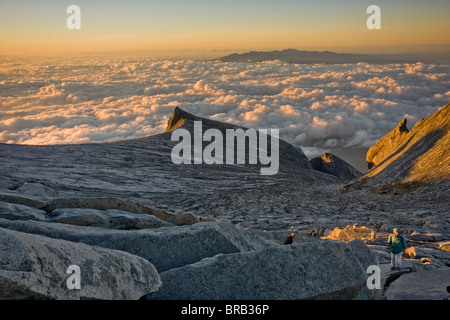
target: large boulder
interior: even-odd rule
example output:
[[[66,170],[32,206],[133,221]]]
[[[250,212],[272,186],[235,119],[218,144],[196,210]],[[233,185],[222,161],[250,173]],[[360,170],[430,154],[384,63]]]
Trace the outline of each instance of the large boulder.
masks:
[[[376,271],[380,271],[379,288],[372,289],[367,286],[364,286],[356,299],[360,299],[364,300],[369,299],[382,299],[383,295],[383,288],[386,280],[384,274],[381,270],[378,257],[376,255],[365,243],[362,239],[356,239],[349,242],[348,243],[351,248],[353,253],[358,260],[364,270],[368,273],[375,275],[373,267],[377,268]]]
[[[286,246],[281,246],[260,250],[229,254],[220,254],[183,267],[159,273],[163,284],[159,291],[146,296],[147,300],[168,299],[186,299],[251,300],[280,299],[284,300],[311,299],[353,299],[358,297],[367,280],[366,270],[362,267],[351,246],[342,242],[319,240],[311,242]]]
[[[186,226],[136,230],[114,230],[92,227],[86,227],[45,222],[31,221],[11,221],[0,218],[0,227],[25,232],[43,235],[53,238],[77,242],[129,252],[149,260],[159,272],[197,262],[206,257],[210,257],[222,253],[233,253],[251,250],[255,250],[277,245],[245,230],[235,225],[219,223],[199,223],[194,225]]]
[[[445,288],[449,285],[448,279],[450,279],[450,268],[446,267],[447,268],[436,268],[429,270],[414,272],[402,275],[396,280],[392,282],[386,290],[385,295],[388,300],[441,300],[449,296]]]
[[[0,228],[0,299],[62,299],[66,300],[79,299],[138,299],[148,293],[156,291],[161,286],[161,281],[156,270],[151,263],[144,259],[127,253],[68,241],[14,231]],[[79,289],[72,287],[78,280],[72,277],[78,277]]]

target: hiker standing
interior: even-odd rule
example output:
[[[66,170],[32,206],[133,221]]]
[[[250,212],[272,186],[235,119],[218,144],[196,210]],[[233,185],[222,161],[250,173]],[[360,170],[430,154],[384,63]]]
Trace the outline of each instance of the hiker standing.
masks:
[[[391,270],[395,269],[400,270],[400,269],[402,262],[402,254],[406,249],[406,242],[405,238],[401,235],[400,236],[399,231],[396,227],[395,229],[394,227],[393,232],[389,237],[388,242],[388,250],[390,251],[391,255]]]

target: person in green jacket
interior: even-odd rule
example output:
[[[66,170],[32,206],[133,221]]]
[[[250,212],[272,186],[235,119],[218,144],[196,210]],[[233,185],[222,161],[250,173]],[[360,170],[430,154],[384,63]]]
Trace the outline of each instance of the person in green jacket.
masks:
[[[397,228],[393,228],[393,233],[389,236],[388,241],[388,250],[390,251],[391,255],[391,270],[395,269],[400,270],[400,269],[402,262],[402,254],[406,249],[406,242],[405,238],[401,235],[400,236],[399,231]]]

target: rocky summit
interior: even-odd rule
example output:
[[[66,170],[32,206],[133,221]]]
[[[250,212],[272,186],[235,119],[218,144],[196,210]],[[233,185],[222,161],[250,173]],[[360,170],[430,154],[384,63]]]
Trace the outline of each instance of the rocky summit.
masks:
[[[356,169],[351,165],[342,159],[330,153],[325,153],[320,157],[315,157],[309,160],[311,165],[312,169],[324,172],[330,174],[339,178],[345,181],[349,181],[362,176],[363,175],[360,171]]]
[[[279,139],[279,171],[272,175],[261,175],[264,162],[250,163],[249,146],[239,163],[237,153],[230,163],[207,163],[200,161],[176,164],[171,154],[179,141],[172,136],[179,129],[193,137],[192,142],[201,150],[213,142],[205,132],[226,136],[227,130],[248,130],[241,127],[196,116],[176,107],[164,133],[149,137],[113,143],[41,146],[0,144],[0,299],[147,299],[151,300],[192,299],[274,299],[443,299],[447,284],[438,280],[447,276],[450,265],[450,219],[449,215],[450,159],[448,155],[450,109],[449,104],[408,130],[406,119],[368,150],[367,159],[372,170],[363,175],[341,159],[331,154],[308,160],[301,148]],[[400,270],[391,270],[387,240],[394,227],[406,238],[408,248]],[[282,245],[290,233],[296,233],[292,245]],[[201,133],[204,139],[195,141],[194,133]],[[72,290],[79,282],[82,289]],[[372,274],[380,270],[374,282]],[[194,149],[192,160],[198,159]]]
[[[396,128],[383,137],[373,146],[368,150],[367,157],[367,161],[371,170],[364,176],[373,183],[380,184],[384,184],[396,182],[448,181],[450,178],[450,155],[448,151],[450,144],[450,104],[448,104],[427,118],[419,120],[410,131],[407,127],[407,120],[403,119]]]

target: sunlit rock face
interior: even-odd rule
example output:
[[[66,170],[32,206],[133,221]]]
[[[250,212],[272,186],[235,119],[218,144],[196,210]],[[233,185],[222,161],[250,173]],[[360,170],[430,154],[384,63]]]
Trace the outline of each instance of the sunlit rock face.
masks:
[[[418,121],[412,129],[408,131],[405,118],[397,127],[382,138],[372,147],[368,150],[367,157],[368,164],[374,168],[365,175],[372,184],[386,184],[396,182],[416,182],[439,181],[448,181],[450,178],[450,156],[448,152],[448,147],[450,144],[450,104],[447,104],[429,117]]]
[[[368,151],[366,158],[368,164],[368,168],[371,169],[380,163],[401,146],[404,142],[408,135],[409,131],[406,126],[407,122],[407,119],[403,119],[397,126],[396,128],[391,131],[379,140]]]

